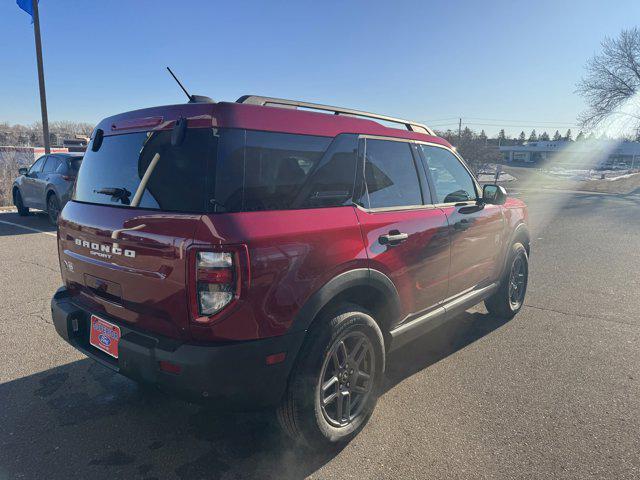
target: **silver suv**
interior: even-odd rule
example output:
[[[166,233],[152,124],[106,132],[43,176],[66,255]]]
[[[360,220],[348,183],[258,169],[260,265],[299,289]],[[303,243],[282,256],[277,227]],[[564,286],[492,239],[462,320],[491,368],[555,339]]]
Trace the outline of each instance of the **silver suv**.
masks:
[[[71,196],[74,183],[83,157],[83,153],[58,153],[43,156],[36,160],[30,168],[19,168],[19,176],[13,183],[13,201],[20,216],[27,216],[30,208],[46,211],[52,224],[56,224],[59,213]]]

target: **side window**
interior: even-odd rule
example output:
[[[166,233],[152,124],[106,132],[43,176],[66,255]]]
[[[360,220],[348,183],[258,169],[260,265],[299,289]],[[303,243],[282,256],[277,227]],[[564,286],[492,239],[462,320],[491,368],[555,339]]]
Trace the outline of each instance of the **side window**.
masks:
[[[50,173],[54,172],[57,166],[58,162],[58,158],[54,156],[48,156],[42,172],[45,173]]]
[[[409,144],[405,142],[392,141],[373,139],[365,139],[365,159],[364,174],[366,186],[363,203],[371,208],[383,208],[419,205],[423,203],[417,172]]]
[[[56,166],[55,173],[65,175],[68,173],[68,163],[67,165],[68,160],[60,158],[59,158],[56,164]]]
[[[425,166],[429,171],[433,180],[438,204],[439,203],[461,202],[473,200],[477,199],[477,194],[474,182],[470,174],[455,155],[443,148],[425,145],[419,145],[422,151],[426,162]]]
[[[357,161],[357,152],[358,140],[356,135],[344,134],[336,137],[322,157],[309,171],[308,176],[293,203],[294,208],[306,208],[339,206],[351,203],[353,192]]]
[[[231,129],[222,131],[215,183],[215,197],[216,211],[258,211],[340,206],[351,202],[357,159],[357,140],[355,135],[340,135],[335,138],[259,131],[242,131]]]
[[[41,169],[43,164],[47,158],[47,156],[43,156],[38,159],[30,168],[28,173],[31,174],[38,173]]]
[[[247,131],[246,137],[245,158],[244,210],[249,211],[290,209],[303,186],[309,177],[312,170],[319,161],[332,140],[331,138],[312,136],[253,131]]]

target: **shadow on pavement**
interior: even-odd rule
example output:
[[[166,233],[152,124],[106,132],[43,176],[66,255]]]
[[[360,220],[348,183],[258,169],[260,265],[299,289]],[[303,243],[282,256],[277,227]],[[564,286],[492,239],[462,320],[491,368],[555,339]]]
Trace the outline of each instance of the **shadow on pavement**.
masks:
[[[273,414],[263,412],[240,414],[215,411],[167,397],[157,391],[149,391],[89,360],[85,359],[0,385],[0,478],[177,478],[181,479],[258,478],[262,479],[303,478],[319,469],[340,452],[311,452],[298,447],[280,433]],[[482,313],[467,313],[428,335],[389,357],[384,393],[400,382],[502,326],[504,322]]]
[[[28,216],[22,217],[15,212],[6,212],[0,211],[0,236],[8,236],[30,234],[38,233],[33,231],[10,224],[22,225],[22,226],[41,231],[55,233],[57,228],[51,224],[46,213],[37,211],[32,211]]]

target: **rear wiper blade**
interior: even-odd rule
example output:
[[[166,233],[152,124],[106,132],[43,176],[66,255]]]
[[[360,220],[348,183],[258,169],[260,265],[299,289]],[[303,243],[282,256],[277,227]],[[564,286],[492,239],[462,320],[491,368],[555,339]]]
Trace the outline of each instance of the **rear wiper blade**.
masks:
[[[119,201],[126,205],[130,204],[129,196],[130,197],[132,193],[125,188],[112,187],[108,187],[97,190],[94,190],[94,193],[108,195],[110,195],[112,201]]]

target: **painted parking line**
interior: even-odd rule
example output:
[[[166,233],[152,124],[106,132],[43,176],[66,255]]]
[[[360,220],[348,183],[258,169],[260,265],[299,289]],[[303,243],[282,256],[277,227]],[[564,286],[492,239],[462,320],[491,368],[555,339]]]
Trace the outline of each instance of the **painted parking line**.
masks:
[[[42,230],[11,222],[0,220],[0,223],[13,226],[27,230],[55,237],[58,235],[54,232],[51,232]]]

